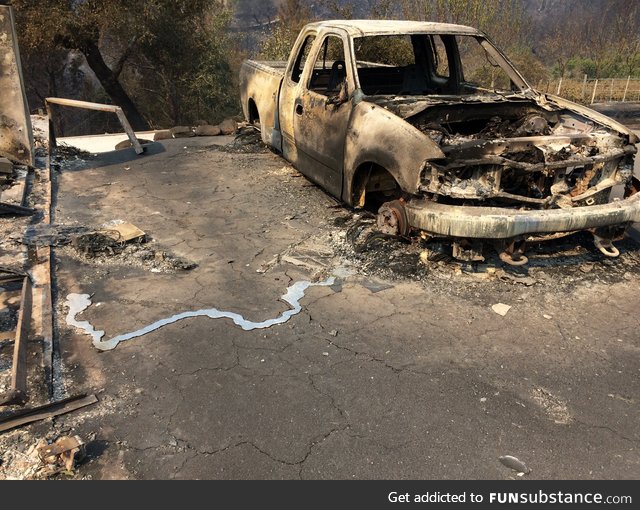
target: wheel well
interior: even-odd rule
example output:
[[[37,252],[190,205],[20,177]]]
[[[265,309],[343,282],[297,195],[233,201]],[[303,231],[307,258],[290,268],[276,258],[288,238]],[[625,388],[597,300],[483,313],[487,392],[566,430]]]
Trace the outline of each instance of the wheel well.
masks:
[[[249,119],[248,119],[250,123],[253,123],[260,120],[259,112],[257,107],[253,99],[249,99],[248,108]]]
[[[383,167],[374,163],[368,162],[360,165],[356,171],[352,183],[352,203],[355,208],[367,208],[376,211],[381,204],[390,200],[400,198],[402,194],[401,189],[397,182],[391,173]]]

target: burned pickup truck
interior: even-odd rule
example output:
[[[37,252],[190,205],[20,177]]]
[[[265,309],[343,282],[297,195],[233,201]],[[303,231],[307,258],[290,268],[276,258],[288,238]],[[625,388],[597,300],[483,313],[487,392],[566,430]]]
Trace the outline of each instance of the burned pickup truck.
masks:
[[[592,231],[596,247],[607,257],[620,254],[611,241],[622,236],[629,223],[640,220],[640,181],[632,175],[636,136],[618,122],[568,100],[535,91],[484,34],[470,27],[426,22],[351,20],[307,24],[297,39],[288,62],[245,61],[241,70],[241,98],[246,119],[260,128],[263,141],[290,161],[300,172],[351,207],[377,210],[377,225],[382,232],[403,237],[418,233],[424,238],[446,238],[452,241],[454,257],[464,260],[483,260],[483,245],[494,244],[504,262],[516,265],[526,263],[526,243],[554,238],[584,230]]]

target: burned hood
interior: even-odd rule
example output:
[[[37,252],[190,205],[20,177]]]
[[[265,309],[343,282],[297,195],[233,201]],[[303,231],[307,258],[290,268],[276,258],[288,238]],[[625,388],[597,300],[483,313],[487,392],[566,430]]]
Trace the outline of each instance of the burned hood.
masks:
[[[603,114],[592,109],[574,102],[565,99],[561,97],[549,94],[540,94],[536,96],[536,103],[542,107],[558,110],[564,109],[575,114],[583,117],[595,123],[608,128],[628,138],[629,143],[636,144],[639,140],[636,134],[619,122]]]
[[[432,98],[417,100],[400,97],[378,103],[399,116],[419,130],[440,146],[445,154],[455,156],[468,155],[466,149],[474,146],[478,155],[484,150],[491,152],[490,146],[503,144],[507,150],[521,142],[547,152],[560,151],[569,144],[573,144],[573,148],[566,148],[576,153],[576,146],[591,146],[587,152],[594,154],[604,149],[634,145],[637,140],[635,134],[614,120],[585,107],[557,98],[539,95],[528,97],[522,94],[506,96],[496,94],[479,96],[458,96],[454,99],[436,101]]]
[[[367,96],[367,100],[390,111],[396,115],[406,120],[410,121],[412,117],[419,115],[428,109],[435,107],[447,105],[498,104],[508,102],[531,102],[533,98],[528,95],[522,94],[517,94],[507,95],[497,93],[493,94],[455,95],[421,96]]]
[[[480,105],[484,105],[490,109],[493,104],[502,111],[505,104],[522,110],[522,106],[526,105],[535,111],[545,112],[545,116],[555,113],[564,113],[582,117],[584,121],[609,129],[628,138],[629,143],[638,143],[638,137],[624,125],[609,117],[587,107],[550,94],[543,94],[530,90],[522,93],[506,94],[496,93],[486,94],[443,96],[368,96],[367,100],[382,107],[413,124],[428,110],[435,108],[438,112],[446,112],[450,108]]]

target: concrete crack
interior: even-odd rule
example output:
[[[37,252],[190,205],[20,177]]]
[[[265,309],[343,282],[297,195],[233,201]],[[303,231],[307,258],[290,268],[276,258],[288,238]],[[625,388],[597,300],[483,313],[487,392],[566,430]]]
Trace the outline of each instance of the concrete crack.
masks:
[[[602,425],[596,425],[588,423],[575,419],[574,418],[574,422],[588,428],[606,430],[613,434],[613,435],[633,444],[636,445],[640,444],[640,440],[638,439],[628,437],[615,430],[608,426]]]

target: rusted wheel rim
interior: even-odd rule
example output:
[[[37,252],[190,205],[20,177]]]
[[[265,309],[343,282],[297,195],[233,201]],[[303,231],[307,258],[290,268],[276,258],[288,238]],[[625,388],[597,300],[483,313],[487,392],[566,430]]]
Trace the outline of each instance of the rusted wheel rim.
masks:
[[[506,252],[499,253],[499,257],[501,261],[513,266],[522,266],[528,264],[528,257],[520,253],[517,258],[510,254]]]
[[[409,225],[405,209],[403,203],[397,199],[383,204],[378,211],[377,222],[378,229],[385,234],[402,236],[406,236],[409,232]]]

